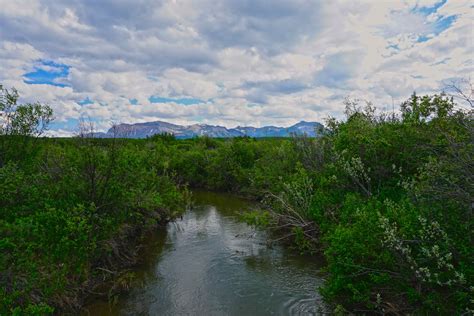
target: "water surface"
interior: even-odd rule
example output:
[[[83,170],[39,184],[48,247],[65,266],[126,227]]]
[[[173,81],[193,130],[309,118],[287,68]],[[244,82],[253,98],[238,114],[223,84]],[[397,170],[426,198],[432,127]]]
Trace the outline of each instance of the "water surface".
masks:
[[[143,264],[136,268],[137,278],[142,285],[133,289],[114,304],[103,301],[96,302],[87,307],[89,315],[312,315],[324,313],[324,306],[316,289],[323,283],[317,258],[301,256],[281,246],[268,246],[265,232],[256,230],[239,220],[239,213],[252,208],[252,203],[230,195],[207,192],[194,192],[195,207],[184,214],[183,218],[168,224],[166,231],[157,232],[149,237],[142,252]]]

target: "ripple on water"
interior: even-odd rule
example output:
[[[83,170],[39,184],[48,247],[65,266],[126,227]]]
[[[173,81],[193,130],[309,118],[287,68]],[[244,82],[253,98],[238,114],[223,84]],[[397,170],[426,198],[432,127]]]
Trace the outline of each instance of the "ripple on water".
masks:
[[[322,311],[318,309],[318,303],[316,297],[305,297],[301,298],[293,297],[284,302],[283,307],[282,314],[287,315],[316,315],[321,313]]]

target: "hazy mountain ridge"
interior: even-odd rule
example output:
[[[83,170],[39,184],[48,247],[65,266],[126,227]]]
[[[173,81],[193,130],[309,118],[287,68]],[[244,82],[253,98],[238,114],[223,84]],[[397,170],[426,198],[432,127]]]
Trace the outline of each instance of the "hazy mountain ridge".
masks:
[[[191,138],[199,136],[217,137],[224,138],[239,137],[246,136],[259,138],[270,137],[288,137],[294,134],[299,135],[306,135],[312,137],[318,136],[323,127],[319,122],[310,122],[302,121],[289,127],[266,126],[258,128],[250,126],[240,126],[233,128],[227,128],[223,126],[202,124],[195,124],[186,126],[174,124],[162,121],[130,124],[123,123],[111,128],[105,133],[94,133],[94,136],[100,138],[110,138],[114,137],[125,138],[143,138],[150,137],[157,134],[169,133],[178,138]]]

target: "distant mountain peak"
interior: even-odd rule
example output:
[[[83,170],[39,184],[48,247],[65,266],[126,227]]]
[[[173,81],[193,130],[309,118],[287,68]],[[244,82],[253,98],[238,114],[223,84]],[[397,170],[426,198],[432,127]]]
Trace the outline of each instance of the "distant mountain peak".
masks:
[[[144,122],[132,124],[124,123],[119,124],[114,128],[109,129],[108,133],[96,133],[96,137],[110,138],[110,137],[133,138],[144,138],[152,136],[156,134],[162,134],[166,133],[175,135],[178,138],[191,138],[199,136],[207,136],[212,137],[227,138],[247,136],[256,138],[273,137],[288,137],[292,135],[306,135],[311,137],[315,137],[319,135],[319,128],[323,126],[317,122],[308,122],[303,120],[289,127],[267,126],[260,127],[244,126],[238,126],[230,129],[223,126],[205,124],[179,125],[163,121]]]

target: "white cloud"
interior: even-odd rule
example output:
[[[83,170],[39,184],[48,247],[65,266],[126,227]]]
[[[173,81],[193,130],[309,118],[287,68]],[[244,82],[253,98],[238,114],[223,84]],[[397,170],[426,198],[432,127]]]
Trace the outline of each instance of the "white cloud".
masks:
[[[20,1],[0,0],[0,84],[19,89],[25,101],[37,100],[51,104],[55,112],[57,134],[65,135],[73,129],[67,122],[82,117],[92,117],[99,128],[106,129],[111,122],[142,122],[160,119],[183,124],[202,122],[229,126],[240,125],[291,124],[302,119],[322,121],[328,115],[341,116],[345,95],[368,99],[383,108],[407,98],[414,89],[421,93],[438,92],[446,79],[472,76],[473,26],[473,11],[470,1],[451,0],[444,4],[430,0],[406,1],[272,1],[272,6],[266,1],[147,1],[38,0]],[[68,85],[64,87],[41,84],[25,84],[23,75],[41,69],[47,72],[57,71],[53,65],[40,62],[49,61],[70,66],[68,76],[57,81]],[[204,100],[200,104],[184,105],[178,102],[150,103],[150,95],[177,100],[184,98]],[[79,105],[85,99],[92,101]]]

